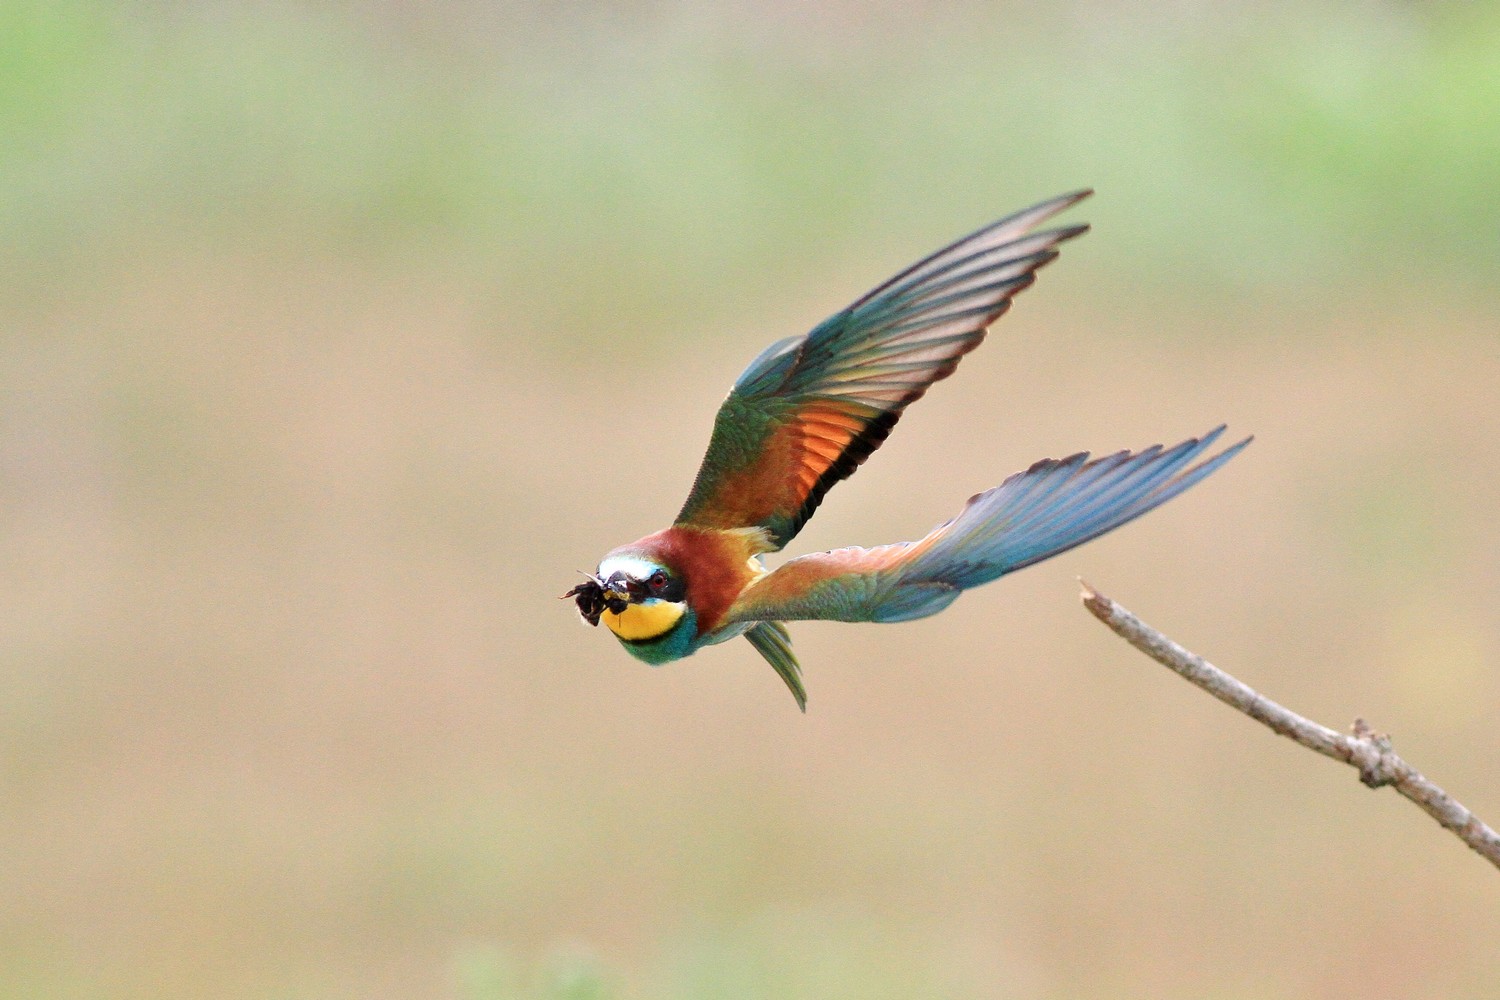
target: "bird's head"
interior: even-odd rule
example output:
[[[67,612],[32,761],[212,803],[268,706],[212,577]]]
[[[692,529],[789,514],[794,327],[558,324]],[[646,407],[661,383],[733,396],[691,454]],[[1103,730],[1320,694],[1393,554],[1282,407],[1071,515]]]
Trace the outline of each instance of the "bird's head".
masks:
[[[689,627],[693,617],[686,599],[686,585],[682,577],[660,559],[638,551],[615,551],[605,557],[594,574],[563,596],[575,598],[581,616],[588,624],[596,626],[602,621],[626,646],[638,654]]]

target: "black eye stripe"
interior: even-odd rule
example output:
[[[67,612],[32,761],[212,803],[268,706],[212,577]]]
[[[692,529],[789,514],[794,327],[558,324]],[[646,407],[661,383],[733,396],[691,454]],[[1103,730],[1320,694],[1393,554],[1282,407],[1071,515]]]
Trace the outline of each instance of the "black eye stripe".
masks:
[[[636,603],[650,598],[675,603],[685,600],[686,582],[667,568],[656,565],[643,577],[634,577],[628,569],[616,570],[608,575],[601,583],[629,596],[631,602]]]

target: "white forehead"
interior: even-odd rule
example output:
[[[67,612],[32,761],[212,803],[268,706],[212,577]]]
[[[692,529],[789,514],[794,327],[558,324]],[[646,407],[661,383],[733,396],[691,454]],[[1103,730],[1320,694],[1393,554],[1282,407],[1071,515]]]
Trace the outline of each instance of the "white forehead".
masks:
[[[623,572],[630,578],[643,581],[662,567],[657,564],[640,556],[628,554],[619,554],[606,557],[599,565],[598,575],[606,580],[617,572]]]

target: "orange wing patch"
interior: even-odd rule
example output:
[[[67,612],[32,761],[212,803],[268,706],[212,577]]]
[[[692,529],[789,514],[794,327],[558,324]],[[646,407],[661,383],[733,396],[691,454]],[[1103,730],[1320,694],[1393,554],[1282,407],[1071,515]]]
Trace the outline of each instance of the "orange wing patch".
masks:
[[[803,406],[785,432],[792,438],[799,453],[794,501],[797,507],[804,505],[833,467],[851,453],[857,441],[868,436],[883,414],[873,407],[850,400],[822,400]],[[874,441],[864,453],[849,463],[851,468],[863,460],[879,441]]]

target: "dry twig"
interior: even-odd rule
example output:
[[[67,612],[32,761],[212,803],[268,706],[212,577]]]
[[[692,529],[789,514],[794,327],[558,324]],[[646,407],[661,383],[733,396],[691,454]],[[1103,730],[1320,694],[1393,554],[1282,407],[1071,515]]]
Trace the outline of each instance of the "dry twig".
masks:
[[[1389,737],[1372,731],[1363,719],[1356,719],[1349,734],[1342,734],[1286,709],[1168,638],[1107,597],[1081,581],[1083,603],[1093,615],[1142,652],[1225,703],[1311,750],[1356,767],[1364,784],[1373,789],[1388,785],[1417,805],[1491,863],[1500,869],[1500,835],[1394,752]]]

